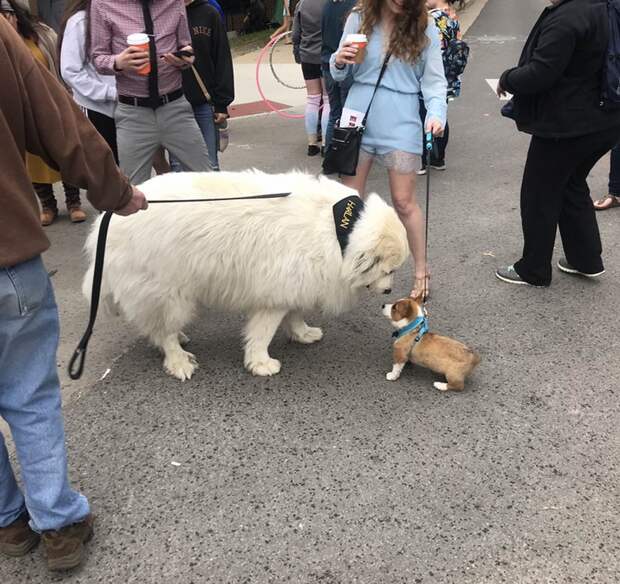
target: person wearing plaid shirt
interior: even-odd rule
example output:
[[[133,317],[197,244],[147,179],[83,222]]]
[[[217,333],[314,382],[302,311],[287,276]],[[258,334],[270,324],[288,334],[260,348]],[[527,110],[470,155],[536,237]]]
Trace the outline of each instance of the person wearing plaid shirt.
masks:
[[[134,183],[140,183],[150,178],[153,155],[162,146],[179,159],[185,168],[194,171],[206,171],[211,169],[206,146],[190,105],[182,92],[182,70],[193,64],[194,56],[174,56],[175,51],[192,52],[184,3],[177,0],[127,0],[121,3],[111,0],[93,0],[91,6],[91,59],[96,69],[102,74],[115,75],[119,102],[115,112],[119,160],[122,169]],[[138,47],[127,45],[127,35],[149,31],[149,19],[153,32],[148,52]],[[137,72],[149,62],[152,70],[147,76]]]

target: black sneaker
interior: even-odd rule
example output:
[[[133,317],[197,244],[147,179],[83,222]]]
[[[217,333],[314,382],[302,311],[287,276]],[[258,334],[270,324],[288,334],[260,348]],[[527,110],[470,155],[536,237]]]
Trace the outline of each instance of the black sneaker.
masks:
[[[442,162],[435,163],[431,163],[431,167],[436,170],[439,171],[445,171],[447,167],[445,161],[440,161]]]
[[[315,156],[319,154],[321,150],[319,146],[317,145],[308,145],[307,155],[310,156]]]
[[[427,168],[424,166],[422,167],[415,173],[419,176],[423,176],[427,174]]]
[[[604,274],[606,269],[596,273],[585,273],[578,270],[574,268],[569,264],[565,258],[560,258],[557,263],[557,267],[562,271],[569,274],[578,275],[588,278],[595,278]]]

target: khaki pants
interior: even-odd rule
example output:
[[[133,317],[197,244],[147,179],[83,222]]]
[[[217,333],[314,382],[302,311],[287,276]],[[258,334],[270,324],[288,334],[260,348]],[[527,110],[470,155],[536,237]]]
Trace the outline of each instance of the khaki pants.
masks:
[[[193,171],[207,171],[211,170],[206,146],[201,132],[198,126],[191,105],[182,97],[154,110],[150,108],[128,105],[119,103],[115,112],[115,119],[117,131],[117,141],[120,167],[134,184],[139,184],[149,179],[154,156],[159,147],[163,146],[181,162],[184,168]]]

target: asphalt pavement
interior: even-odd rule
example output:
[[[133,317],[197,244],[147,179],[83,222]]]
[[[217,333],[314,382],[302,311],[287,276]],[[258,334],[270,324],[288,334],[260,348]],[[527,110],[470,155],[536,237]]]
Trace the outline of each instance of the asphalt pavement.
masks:
[[[451,140],[446,173],[432,173],[430,248],[432,272],[431,329],[463,340],[481,353],[483,361],[462,393],[441,393],[431,387],[435,374],[407,367],[398,383],[384,380],[391,367],[391,329],[379,310],[384,298],[366,294],[357,310],[335,319],[314,315],[308,321],[324,327],[325,340],[309,347],[289,343],[278,333],[270,352],[284,364],[281,374],[271,379],[254,379],[243,369],[240,337],[242,316],[206,311],[188,332],[201,367],[192,380],[183,384],[163,374],[160,356],[120,320],[102,318],[93,337],[86,381],[65,387],[65,415],[72,482],[89,496],[98,520],[87,563],[78,571],[62,578],[49,576],[39,549],[23,559],[0,559],[0,582],[140,583],[457,584],[615,583],[620,582],[618,392],[620,385],[619,315],[613,303],[620,287],[620,210],[599,215],[608,273],[595,283],[556,272],[548,290],[509,286],[496,280],[493,269],[520,257],[519,186],[528,140],[498,114],[500,103],[487,83],[516,61],[527,33],[545,3],[541,0],[490,0],[467,35],[472,51],[461,98],[450,105]],[[222,165],[226,169],[258,168],[275,172],[298,168],[319,172],[320,161],[305,156],[303,123],[269,115],[235,121]],[[55,269],[63,326],[62,368],[86,321],[87,307],[78,290],[85,263],[80,250],[86,228],[61,221],[49,230],[55,246],[45,255],[48,268]],[[604,160],[591,175],[593,195],[605,193],[608,166]],[[379,167],[371,177],[370,188],[387,195],[386,173]],[[401,270],[394,297],[410,290],[410,272]]]

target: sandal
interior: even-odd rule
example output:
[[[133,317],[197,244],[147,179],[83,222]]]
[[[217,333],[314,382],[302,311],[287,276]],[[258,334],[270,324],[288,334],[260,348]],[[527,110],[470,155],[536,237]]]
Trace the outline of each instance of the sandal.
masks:
[[[620,207],[620,197],[613,195],[609,194],[594,202],[594,207],[596,211],[601,211],[610,209],[616,207]]]
[[[411,292],[410,296],[415,299],[421,300],[423,302],[430,298],[430,282],[431,276],[428,272],[425,277],[415,278],[414,284],[414,288]]]

